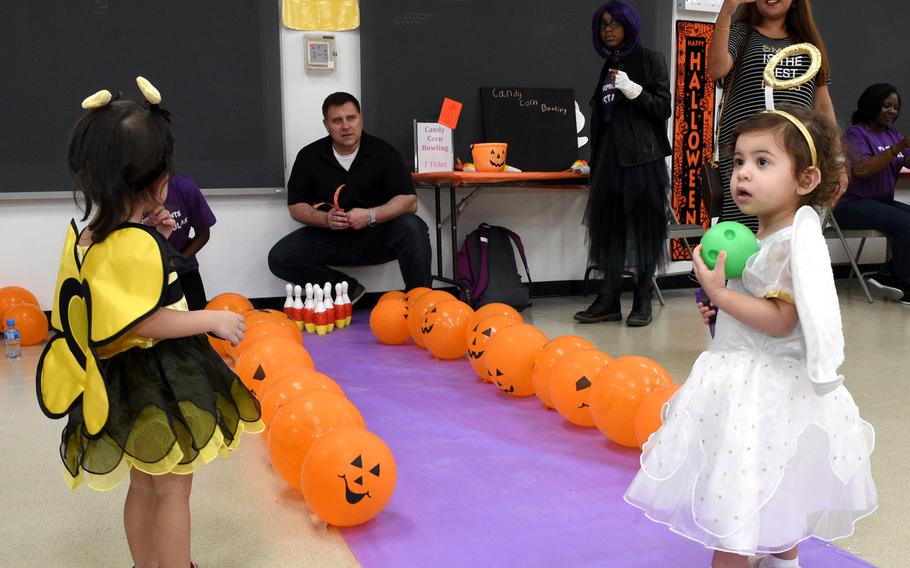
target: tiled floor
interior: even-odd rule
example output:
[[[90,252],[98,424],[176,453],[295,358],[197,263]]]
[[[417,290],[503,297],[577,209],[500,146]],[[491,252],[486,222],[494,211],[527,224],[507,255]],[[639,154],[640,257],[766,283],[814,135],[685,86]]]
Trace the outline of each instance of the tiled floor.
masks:
[[[63,423],[46,420],[35,403],[34,369],[41,347],[27,347],[22,361],[0,361],[0,426],[4,432],[0,468],[2,473],[0,539],[4,545],[0,565],[22,567],[66,567],[131,566],[123,533],[121,515],[125,486],[104,495],[83,488],[72,494],[64,485],[56,446]],[[877,435],[873,469],[880,496],[880,510],[858,524],[855,535],[837,545],[878,566],[904,566],[909,553],[910,515],[908,511],[910,438],[906,431],[910,410],[910,388],[907,368],[910,364],[910,311],[889,302],[867,304],[856,289],[841,295],[848,358],[841,370],[864,418],[875,426]],[[264,444],[251,436],[228,461],[204,467],[196,476],[192,501],[194,556],[206,567],[314,567],[325,568],[359,566],[342,539],[335,531],[311,523],[306,505],[270,471]],[[583,325],[573,322],[571,314],[587,305],[587,299],[577,297],[537,299],[524,316],[550,337],[567,334],[582,335],[613,356],[644,354],[662,363],[678,383],[684,380],[694,359],[708,339],[692,303],[692,291],[670,291],[665,308],[655,305],[655,323],[645,328],[632,329],[618,323]],[[366,314],[359,311],[361,325],[366,323]]]

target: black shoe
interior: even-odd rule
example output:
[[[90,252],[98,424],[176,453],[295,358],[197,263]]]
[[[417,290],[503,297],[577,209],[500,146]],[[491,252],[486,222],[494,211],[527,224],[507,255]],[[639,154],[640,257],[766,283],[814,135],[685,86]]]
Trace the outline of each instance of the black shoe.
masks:
[[[626,320],[626,325],[630,327],[641,327],[646,326],[652,322],[652,311],[650,298],[646,299],[640,299],[636,298],[633,302],[633,306]]]
[[[622,321],[622,315],[619,300],[612,300],[605,294],[598,294],[595,300],[589,308],[585,310],[577,312],[574,316],[575,320],[582,323],[595,323],[605,321]]]
[[[358,282],[354,287],[349,295],[350,300],[352,305],[356,304],[363,296],[366,291],[364,286]]]
[[[879,272],[870,275],[866,277],[867,283],[879,291],[885,298],[897,301],[902,299],[905,295],[900,283],[896,279],[885,273]]]

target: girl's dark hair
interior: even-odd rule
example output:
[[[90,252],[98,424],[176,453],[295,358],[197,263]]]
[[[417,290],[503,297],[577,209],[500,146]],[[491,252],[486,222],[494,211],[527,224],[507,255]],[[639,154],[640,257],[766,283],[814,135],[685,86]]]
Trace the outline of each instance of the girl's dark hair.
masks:
[[[810,0],[793,0],[791,6],[786,15],[785,24],[789,35],[795,43],[809,42],[820,50],[822,57],[822,63],[816,79],[816,85],[827,85],[830,71],[827,52],[823,41],[814,21]],[[753,29],[757,27],[763,18],[755,2],[740,5],[733,19],[734,23],[744,23]]]
[[[601,5],[594,14],[592,20],[593,41],[594,47],[598,54],[605,58],[609,58],[613,55],[603,42],[600,31],[601,18],[605,12],[610,14],[615,20],[622,24],[625,38],[623,43],[618,49],[621,58],[629,54],[640,42],[640,19],[635,9],[631,6],[619,0],[611,0]]]
[[[852,115],[851,124],[867,123],[878,117],[881,112],[884,101],[892,94],[897,95],[898,101],[898,113],[899,113],[901,102],[900,96],[895,86],[885,83],[877,83],[866,88],[860,96],[857,102],[857,107]]]
[[[823,115],[805,108],[788,105],[780,105],[776,108],[792,115],[802,122],[809,132],[815,145],[817,157],[817,166],[821,174],[821,180],[818,186],[807,196],[803,199],[802,205],[821,205],[830,202],[838,190],[843,166],[839,159],[842,154],[839,128]],[[783,116],[768,112],[759,112],[741,124],[734,133],[731,143],[735,146],[737,140],[740,135],[747,133],[771,131],[775,133],[794,162],[794,176],[798,176],[813,164],[808,143],[799,129]]]
[[[135,205],[151,190],[157,186],[163,175],[172,173],[174,144],[168,119],[163,115],[131,100],[117,100],[103,107],[86,111],[73,128],[67,150],[68,165],[74,184],[74,197],[81,193],[85,201],[85,213],[83,221],[89,218],[93,210],[98,209],[89,224],[94,242],[101,242],[117,226],[128,219]]]

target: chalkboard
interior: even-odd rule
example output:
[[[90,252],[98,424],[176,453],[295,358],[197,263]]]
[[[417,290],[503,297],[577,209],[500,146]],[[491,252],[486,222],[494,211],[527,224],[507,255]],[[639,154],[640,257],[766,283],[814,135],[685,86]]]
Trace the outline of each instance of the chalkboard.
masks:
[[[39,2],[17,0],[0,3],[0,20],[5,23],[0,39],[0,55],[3,59],[3,95],[0,101],[0,192],[67,191],[72,187],[65,163],[65,149],[71,127],[82,112],[80,101],[101,88],[123,92],[124,97],[142,100],[134,81],[137,74],[147,77],[163,94],[162,106],[171,112],[176,143],[176,167],[206,188],[275,188],[284,186],[284,157],[282,137],[278,0],[251,2],[247,0],[157,0],[153,2],[114,2],[107,0],[50,0]]]
[[[574,104],[575,97],[572,89],[542,89],[505,86],[507,87],[481,87],[484,133],[487,142],[507,142],[507,164],[525,171],[556,171],[568,169],[577,158],[576,114]]]
[[[454,138],[456,157],[470,161],[470,144],[485,140],[480,87],[491,85],[513,85],[557,89],[571,89],[587,122],[590,116],[589,104],[603,61],[592,46],[592,16],[602,2],[595,0],[577,0],[570,2],[529,2],[525,0],[361,0],[361,44],[362,102],[365,129],[393,144],[410,164],[413,151],[413,119],[437,118],[445,96],[464,104]],[[629,0],[641,16],[643,45],[669,54],[673,4],[665,0]],[[586,160],[589,155],[588,145],[578,149],[578,157]],[[579,136],[589,136],[589,128],[586,123]]]

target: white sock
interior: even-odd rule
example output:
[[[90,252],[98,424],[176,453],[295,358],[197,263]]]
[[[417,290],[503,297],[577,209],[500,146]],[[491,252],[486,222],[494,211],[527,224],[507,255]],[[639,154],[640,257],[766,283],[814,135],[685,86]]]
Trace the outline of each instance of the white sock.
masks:
[[[759,565],[759,568],[799,568],[799,562],[798,555],[796,558],[787,560],[786,559],[782,559],[772,555],[769,555],[763,559]]]

